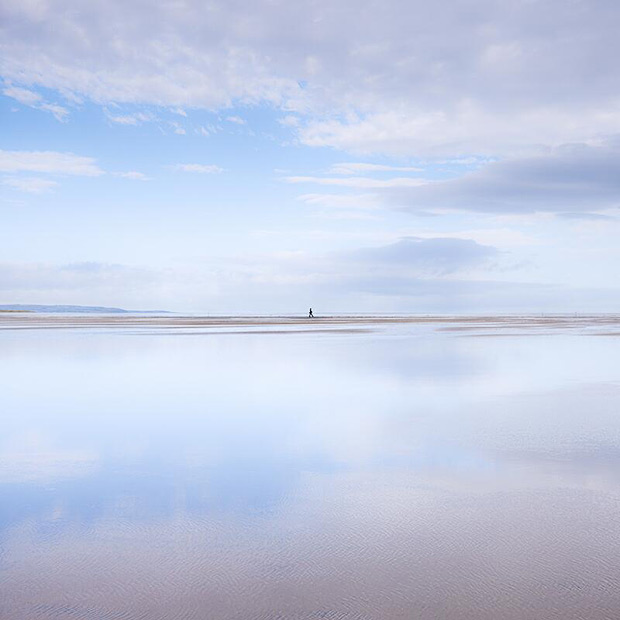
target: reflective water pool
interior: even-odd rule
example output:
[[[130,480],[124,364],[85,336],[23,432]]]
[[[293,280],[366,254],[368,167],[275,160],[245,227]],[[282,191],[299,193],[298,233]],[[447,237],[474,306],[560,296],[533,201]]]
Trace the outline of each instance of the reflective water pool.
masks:
[[[198,333],[124,327],[0,330],[0,616],[1,620],[49,619],[425,619],[613,619],[620,617],[620,337],[568,330],[472,333],[442,330],[440,326],[394,324],[367,331],[260,333]]]

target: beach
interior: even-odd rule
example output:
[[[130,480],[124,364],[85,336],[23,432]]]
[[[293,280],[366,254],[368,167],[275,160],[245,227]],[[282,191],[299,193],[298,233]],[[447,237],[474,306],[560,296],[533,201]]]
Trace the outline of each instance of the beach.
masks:
[[[361,314],[316,316],[312,318],[291,315],[227,316],[128,313],[124,314],[42,314],[34,312],[10,312],[0,313],[0,329],[107,328],[135,328],[173,330],[210,330],[221,332],[246,328],[251,331],[267,328],[274,331],[297,332],[302,330],[343,329],[378,329],[392,325],[429,326],[438,330],[467,331],[498,331],[498,335],[509,334],[516,330],[540,333],[568,330],[608,330],[604,333],[614,334],[620,331],[620,314],[574,314],[476,315],[381,315]]]

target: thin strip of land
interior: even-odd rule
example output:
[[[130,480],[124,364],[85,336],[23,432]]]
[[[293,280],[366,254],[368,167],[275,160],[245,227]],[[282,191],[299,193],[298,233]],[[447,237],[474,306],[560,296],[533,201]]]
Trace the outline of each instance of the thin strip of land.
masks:
[[[428,325],[439,331],[472,333],[497,332],[508,333],[521,331],[548,333],[580,330],[584,332],[591,330],[597,334],[615,335],[620,332],[620,314],[567,315],[563,314],[535,315],[481,315],[459,316],[431,315],[334,315],[311,318],[291,316],[208,316],[186,315],[97,315],[49,314],[8,312],[0,314],[0,329],[38,329],[125,328],[192,332],[231,331],[282,333],[292,331],[366,331],[392,325]]]

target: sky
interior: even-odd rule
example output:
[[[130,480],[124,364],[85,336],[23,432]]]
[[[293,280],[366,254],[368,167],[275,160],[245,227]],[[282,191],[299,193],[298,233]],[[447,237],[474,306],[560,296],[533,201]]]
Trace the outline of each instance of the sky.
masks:
[[[620,209],[620,4],[615,0],[390,0],[376,1],[278,0],[0,0],[0,304],[71,304],[223,314],[334,312],[617,312],[620,308]]]

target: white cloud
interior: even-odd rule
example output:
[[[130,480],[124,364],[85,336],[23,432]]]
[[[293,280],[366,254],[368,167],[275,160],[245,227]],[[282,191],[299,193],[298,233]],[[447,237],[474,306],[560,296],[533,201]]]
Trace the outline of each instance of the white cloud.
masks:
[[[180,135],[186,135],[186,131],[178,122],[174,121],[171,121],[167,124],[173,129],[175,134]]]
[[[287,115],[287,116],[280,118],[278,122],[285,127],[298,127],[300,124],[300,120],[298,116],[291,115]]]
[[[92,176],[98,176],[105,173],[96,164],[94,159],[90,157],[80,156],[70,153],[64,153],[52,151],[14,151],[0,150],[0,171],[9,173],[26,172],[32,172],[65,175]]]
[[[142,3],[116,0],[63,0],[63,10],[56,10],[52,3],[6,0],[3,5],[1,74],[22,86],[39,85],[79,98],[85,97],[105,105],[111,102],[216,109],[267,102],[300,122],[300,140],[309,145],[334,147],[361,153],[381,152],[408,155],[513,154],[542,145],[555,145],[620,132],[618,79],[620,44],[617,34],[620,6],[616,2],[488,0],[465,4],[460,0],[437,2],[393,0],[363,8],[351,1],[303,0],[290,4],[260,0],[252,4],[220,1],[150,2],[146,20]]]
[[[131,115],[119,115],[115,116],[109,115],[106,117],[112,122],[123,125],[130,125],[134,126],[138,124],[138,120],[135,116]]]
[[[138,112],[127,114],[122,114],[118,115],[112,114],[108,109],[105,111],[107,119],[114,123],[124,125],[136,126],[140,124],[156,120],[156,118],[151,112]]]
[[[53,180],[34,177],[4,177],[1,182],[2,184],[24,192],[36,194],[46,193],[50,191],[59,184]]]
[[[238,116],[228,116],[227,118],[226,116],[226,121],[239,125],[245,125],[246,121],[242,118]]]
[[[425,180],[405,177],[394,178],[390,179],[376,179],[364,177],[335,177],[297,176],[284,177],[284,180],[290,183],[304,183],[358,188],[382,188],[405,187],[411,187],[423,185],[427,183]]]
[[[60,122],[64,122],[69,114],[69,110],[62,106],[55,104],[44,103],[39,105],[39,109],[52,113],[55,118]]]
[[[136,171],[129,171],[125,172],[121,172],[115,173],[115,176],[132,180],[136,180],[145,181],[150,180],[150,177],[149,177],[143,173]]]
[[[360,163],[351,162],[347,163],[339,163],[332,166],[329,171],[331,174],[352,175],[362,173],[385,172],[420,172],[422,169],[418,167],[406,166],[396,166],[380,164],[366,163]]]
[[[204,126],[200,126],[197,131],[197,133],[205,137],[208,137],[217,133],[221,131],[222,127],[211,124]]]
[[[160,271],[125,265],[109,265],[100,263],[50,264],[0,264],[0,287],[5,298],[15,303],[44,303],[104,305],[138,309],[164,309],[203,312],[247,312],[250,298],[253,312],[295,312],[300,300],[307,299],[330,311],[406,312],[503,311],[601,310],[620,301],[619,289],[581,289],[520,281],[496,281],[493,276],[515,269],[514,258],[494,248],[469,239],[404,237],[392,239],[387,241],[347,251],[308,254],[303,252],[276,252],[266,255],[253,254],[210,257],[205,262]],[[521,272],[514,280],[524,280]]]
[[[569,144],[546,150],[544,154],[510,158],[498,161],[475,161],[473,170],[459,177],[433,181],[413,178],[380,179],[363,177],[324,177],[306,176],[284,177],[285,181],[292,183],[307,183],[370,190],[361,196],[357,193],[330,194],[310,193],[298,197],[309,205],[331,207],[356,208],[367,206],[406,210],[419,215],[425,215],[459,211],[499,214],[528,214],[541,213],[556,214],[568,219],[584,218],[586,213],[590,219],[613,220],[608,211],[620,208],[620,137],[587,144]]]
[[[224,172],[223,168],[219,166],[211,164],[176,164],[172,166],[172,168],[179,171],[197,173],[204,174],[218,174]]]
[[[33,91],[23,88],[14,86],[10,86],[2,90],[4,95],[12,98],[25,105],[34,106],[42,101],[41,95]]]
[[[70,111],[66,108],[57,104],[47,103],[39,93],[21,87],[13,86],[9,86],[2,90],[3,94],[16,100],[25,105],[38,109],[52,113],[59,122],[64,122]]]
[[[346,119],[311,120],[299,131],[299,139],[304,144],[315,147],[329,147],[364,155],[383,153],[400,156],[428,156],[432,157],[461,156],[477,153],[505,156],[544,152],[545,147],[554,147],[571,141],[586,141],[593,137],[620,132],[620,119],[612,110],[620,102],[614,99],[606,110],[577,111],[567,110],[561,105],[540,105],[533,110],[526,107],[514,109],[509,105],[493,111],[480,102],[464,102],[445,111],[441,107],[427,111],[406,106],[396,106],[388,110],[359,115]]]

